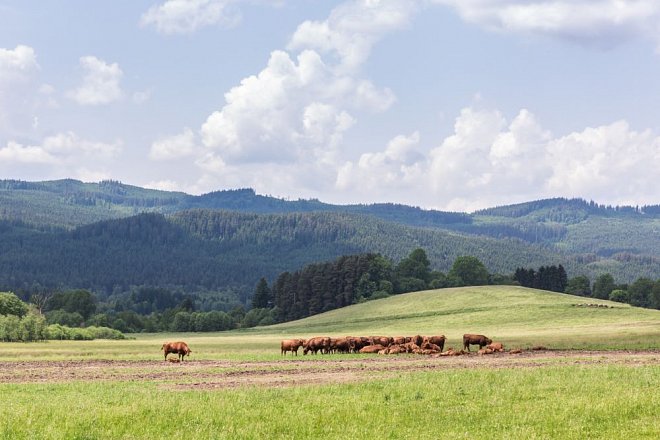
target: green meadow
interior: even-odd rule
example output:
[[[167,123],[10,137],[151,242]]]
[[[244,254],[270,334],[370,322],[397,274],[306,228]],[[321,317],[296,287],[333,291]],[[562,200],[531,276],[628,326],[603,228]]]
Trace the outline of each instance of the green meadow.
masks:
[[[210,334],[141,334],[124,341],[54,341],[28,344],[0,343],[0,371],[38,364],[58,367],[58,362],[107,360],[111,369],[115,362],[130,362],[131,375],[112,380],[7,381],[0,384],[0,439],[145,439],[164,438],[219,439],[487,439],[491,438],[514,439],[659,439],[660,435],[660,311],[636,308],[621,304],[510,286],[486,286],[411,293],[360,304],[297,321],[261,328]],[[544,345],[551,349],[574,350],[575,356],[565,359],[540,356],[530,363],[505,363],[516,356],[503,357],[497,368],[486,362],[459,368],[398,371],[387,376],[368,370],[367,355],[298,356],[282,358],[279,352],[279,339],[320,335],[383,335],[446,334],[449,346],[460,346],[461,335],[468,332],[485,334],[511,348]],[[301,380],[294,385],[261,386],[254,383],[221,388],[181,386],[213,384],[214,379],[259,363],[259,368],[300,369]],[[324,360],[339,368],[350,359],[365,359],[363,379],[349,382],[314,382],[314,370],[303,370],[305,363],[324,371]],[[184,364],[170,366],[181,372],[181,377],[156,375],[164,366],[160,345],[167,340],[186,340],[194,351]],[[582,350],[644,350],[651,355],[638,359],[619,353],[616,362],[609,362],[606,355],[588,362],[576,362]],[[185,375],[202,362],[210,362],[200,377]],[[580,303],[603,303],[609,308],[574,306]]]

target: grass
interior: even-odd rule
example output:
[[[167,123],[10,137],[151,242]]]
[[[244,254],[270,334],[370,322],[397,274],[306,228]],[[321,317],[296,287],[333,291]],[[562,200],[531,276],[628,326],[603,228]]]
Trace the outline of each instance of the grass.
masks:
[[[173,391],[156,383],[83,383],[32,385],[0,385],[4,403],[0,408],[0,439],[83,439],[116,438],[146,439],[176,437],[201,439],[322,438],[330,439],[393,438],[439,439],[510,438],[514,439],[551,438],[583,439],[588,438],[656,438],[660,433],[657,411],[660,407],[660,368],[656,366],[629,367],[613,366],[555,366],[541,369],[448,371],[405,374],[398,378],[353,384],[267,388],[250,387],[221,391]]]
[[[168,365],[148,362],[128,378],[97,381],[50,383],[0,384],[0,439],[148,439],[172,437],[203,439],[295,439],[299,438],[350,439],[480,439],[484,438],[523,439],[565,438],[570,439],[660,438],[660,365],[629,360],[628,364],[576,364],[567,358],[538,359],[536,365],[490,369],[483,367],[403,372],[385,380],[375,371],[368,381],[353,383],[272,387],[244,386],[232,389],[180,389],[176,385],[207,381],[242,366],[241,361],[280,360],[279,339],[295,336],[332,335],[402,335],[443,333],[448,336],[448,345],[458,346],[463,332],[484,333],[510,347],[542,344],[552,348],[623,349],[660,349],[660,311],[641,309],[620,304],[522,288],[489,286],[413,293],[360,304],[297,321],[268,327],[210,334],[141,334],[124,341],[54,341],[39,343],[0,343],[0,357],[3,362],[113,359],[118,360],[161,360],[160,345],[167,340],[186,340],[193,350],[191,361],[207,359],[228,360],[228,365],[211,364],[199,370],[206,375],[189,375],[175,380],[140,374],[154,372]],[[616,308],[583,308],[572,305],[585,302],[607,304]],[[301,368],[282,361],[275,369]],[[332,355],[332,359],[356,358],[360,355]],[[302,355],[297,360],[329,359]]]
[[[460,347],[463,333],[482,333],[510,347],[529,347],[535,345],[566,349],[660,349],[660,311],[633,307],[625,304],[512,286],[481,286],[410,293],[355,305],[296,321],[265,327],[217,333],[141,334],[133,335],[135,339],[120,341],[55,341],[25,344],[0,344],[0,358],[5,360],[112,359],[159,359],[162,342],[170,340],[186,340],[193,349],[191,359],[276,359],[280,357],[279,342],[282,338],[322,335],[338,336],[349,335],[384,335],[445,334],[448,339],[446,346]],[[574,307],[580,303],[593,303],[604,304],[614,308]]]

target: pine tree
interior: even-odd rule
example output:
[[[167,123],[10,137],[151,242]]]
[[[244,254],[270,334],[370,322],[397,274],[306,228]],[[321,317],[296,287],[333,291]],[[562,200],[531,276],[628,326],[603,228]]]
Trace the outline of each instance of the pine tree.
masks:
[[[263,276],[257,284],[252,300],[252,308],[268,308],[272,307],[271,289],[270,289],[266,280]]]

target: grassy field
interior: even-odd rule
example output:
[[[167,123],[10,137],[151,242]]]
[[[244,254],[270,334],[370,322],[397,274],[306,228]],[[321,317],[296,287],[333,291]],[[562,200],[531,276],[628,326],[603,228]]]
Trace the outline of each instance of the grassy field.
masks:
[[[489,286],[413,293],[353,306],[294,322],[263,328],[212,334],[143,334],[126,341],[56,341],[26,344],[0,342],[0,394],[0,439],[147,439],[177,437],[201,439],[323,438],[352,439],[478,439],[487,438],[532,439],[563,438],[577,439],[660,438],[660,311],[640,309],[620,304],[522,288]],[[464,332],[481,332],[514,348],[541,344],[553,349],[577,349],[519,358],[506,354],[497,359],[477,356],[433,359],[408,356],[387,358],[359,355],[302,356],[281,358],[278,341],[284,337],[322,335],[378,335],[446,334],[450,345],[458,346]],[[190,361],[179,365],[162,362],[160,346],[164,340],[186,339],[193,350]],[[614,308],[575,307],[586,302],[606,304]],[[581,350],[603,350],[603,356]],[[620,351],[634,348],[637,354]],[[269,383],[258,380],[268,375]],[[618,349],[616,356],[606,354]]]

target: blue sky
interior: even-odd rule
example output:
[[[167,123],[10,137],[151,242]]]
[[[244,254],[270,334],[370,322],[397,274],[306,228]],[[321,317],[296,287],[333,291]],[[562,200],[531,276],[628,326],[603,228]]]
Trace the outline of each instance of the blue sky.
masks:
[[[605,204],[660,204],[660,2],[645,0],[387,0],[338,1],[300,0],[37,1],[0,1],[0,177],[27,180],[74,178],[86,181],[113,179],[136,185],[198,194],[225,188],[252,187],[259,193],[290,198],[315,198],[334,203],[394,202],[446,210],[470,210],[549,197],[581,197]]]

